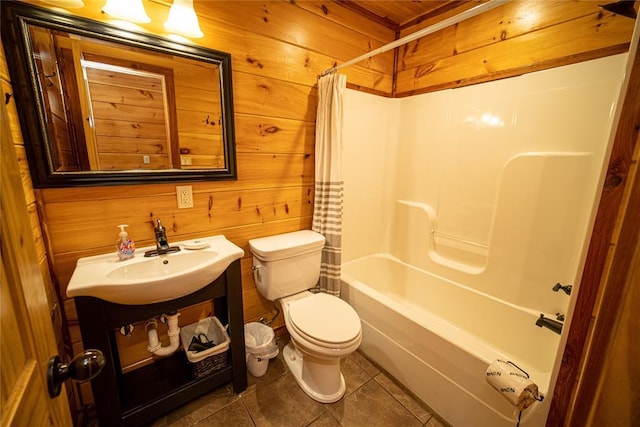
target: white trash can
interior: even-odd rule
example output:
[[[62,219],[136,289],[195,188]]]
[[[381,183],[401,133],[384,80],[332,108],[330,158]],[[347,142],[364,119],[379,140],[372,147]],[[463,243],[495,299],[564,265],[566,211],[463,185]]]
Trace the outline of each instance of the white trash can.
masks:
[[[266,373],[269,359],[276,357],[280,351],[275,341],[275,335],[272,328],[261,323],[255,322],[251,322],[244,325],[247,366],[249,373],[255,377],[261,377]]]

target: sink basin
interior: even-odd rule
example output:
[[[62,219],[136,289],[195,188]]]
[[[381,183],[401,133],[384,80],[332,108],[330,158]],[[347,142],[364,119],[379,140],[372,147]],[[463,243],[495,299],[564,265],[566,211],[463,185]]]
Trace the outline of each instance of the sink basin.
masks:
[[[155,247],[137,248],[133,259],[120,261],[116,253],[80,258],[68,285],[67,292],[68,297],[87,296],[95,297],[111,302],[130,305],[141,305],[162,302],[188,295],[199,290],[219,277],[233,261],[241,258],[244,254],[243,250],[229,241],[221,235],[174,243],[170,245],[180,247],[181,251],[152,257],[143,257],[146,251],[155,249]]]

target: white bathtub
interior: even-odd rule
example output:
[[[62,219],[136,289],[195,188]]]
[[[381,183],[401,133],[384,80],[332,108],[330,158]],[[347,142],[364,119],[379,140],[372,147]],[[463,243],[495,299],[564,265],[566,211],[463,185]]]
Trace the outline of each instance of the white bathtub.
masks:
[[[388,254],[375,254],[343,264],[341,297],[354,307],[362,320],[363,334],[362,351],[391,374],[447,421],[455,427],[511,427],[516,424],[517,414],[514,407],[485,381],[485,372],[488,364],[497,359],[510,360],[526,371],[537,384],[542,394],[547,394],[560,336],[547,329],[534,326],[539,313],[506,303],[404,263]],[[551,399],[544,399],[523,412],[521,426],[544,426]]]

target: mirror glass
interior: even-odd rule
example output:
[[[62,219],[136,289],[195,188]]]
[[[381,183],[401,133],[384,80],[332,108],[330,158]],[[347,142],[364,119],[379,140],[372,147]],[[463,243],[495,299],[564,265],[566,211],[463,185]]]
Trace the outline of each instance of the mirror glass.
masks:
[[[92,21],[66,15],[56,15],[50,11],[15,2],[2,2],[2,34],[32,177],[36,188],[84,185],[106,185],[168,181],[236,179],[230,58],[226,53],[178,43],[153,36],[131,32]]]

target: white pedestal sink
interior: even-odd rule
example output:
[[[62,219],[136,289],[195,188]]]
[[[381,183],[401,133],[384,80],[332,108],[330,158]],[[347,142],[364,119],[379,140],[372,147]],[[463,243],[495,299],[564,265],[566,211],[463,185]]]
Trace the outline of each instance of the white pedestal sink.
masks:
[[[89,296],[120,304],[139,305],[156,303],[175,299],[196,292],[219,277],[232,262],[243,257],[244,251],[221,235],[174,243],[171,245],[180,247],[181,251],[152,257],[144,257],[144,253],[156,247],[137,248],[133,259],[120,261],[116,253],[80,258],[68,285],[67,292],[68,297]]]

